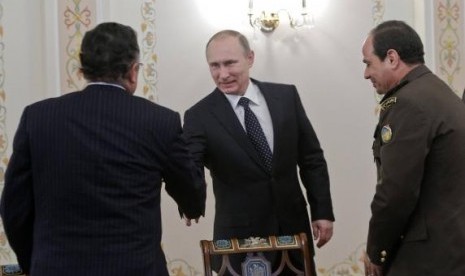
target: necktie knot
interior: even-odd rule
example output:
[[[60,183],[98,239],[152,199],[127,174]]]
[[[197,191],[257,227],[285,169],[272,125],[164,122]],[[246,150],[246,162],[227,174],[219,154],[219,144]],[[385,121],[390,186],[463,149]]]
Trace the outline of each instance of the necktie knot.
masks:
[[[251,100],[246,97],[241,97],[238,103],[240,105],[244,107],[245,108],[249,106],[250,101]]]

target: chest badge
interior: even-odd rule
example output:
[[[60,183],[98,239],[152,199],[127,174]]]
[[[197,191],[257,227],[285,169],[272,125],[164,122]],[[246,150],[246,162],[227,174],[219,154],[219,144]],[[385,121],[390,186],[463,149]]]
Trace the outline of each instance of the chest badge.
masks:
[[[381,135],[382,141],[383,143],[387,143],[391,141],[392,137],[392,130],[389,125],[386,125],[382,127],[381,131]]]

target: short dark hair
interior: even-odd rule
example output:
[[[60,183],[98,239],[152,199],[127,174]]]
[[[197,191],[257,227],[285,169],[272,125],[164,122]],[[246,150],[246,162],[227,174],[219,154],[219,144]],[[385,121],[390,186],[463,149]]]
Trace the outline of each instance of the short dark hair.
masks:
[[[222,30],[213,35],[209,40],[206,45],[206,49],[207,51],[209,45],[212,41],[220,38],[229,37],[233,37],[238,38],[240,44],[244,50],[244,55],[248,54],[251,50],[249,43],[246,37],[241,33],[237,31],[233,30]]]
[[[131,27],[112,22],[102,23],[86,33],[82,41],[80,54],[81,70],[86,80],[93,81],[98,81],[119,82],[123,79],[129,71],[132,64],[138,60],[139,56],[139,47],[137,41],[137,34]]]
[[[419,36],[415,30],[403,21],[390,20],[382,23],[375,27],[371,32],[373,42],[374,54],[382,60],[386,58],[388,49],[396,50],[403,62],[412,65],[421,63],[424,64],[424,51],[422,42]]]

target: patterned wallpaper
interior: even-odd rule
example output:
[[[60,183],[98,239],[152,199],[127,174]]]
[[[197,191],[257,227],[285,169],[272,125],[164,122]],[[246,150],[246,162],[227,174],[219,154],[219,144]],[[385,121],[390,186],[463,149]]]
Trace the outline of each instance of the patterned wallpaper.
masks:
[[[4,88],[5,77],[4,58],[5,51],[4,53],[5,46],[3,40],[4,31],[3,24],[3,5],[0,1],[0,190],[3,190],[4,182],[4,175],[7,163],[8,163],[8,158],[6,154],[9,142],[7,137],[6,128],[6,117],[7,113],[6,104],[6,94]],[[14,261],[13,258],[14,255],[9,246],[6,237],[1,220],[0,221],[0,264],[10,263],[10,262]]]
[[[435,72],[447,83],[448,83],[457,94],[461,95],[465,86],[465,74],[464,69],[465,65],[464,56],[464,16],[463,12],[465,3],[461,0],[440,0],[434,1],[435,43],[436,54],[435,52],[436,65]]]
[[[385,0],[372,0],[372,19],[375,26],[379,24],[383,21],[385,9]]]
[[[4,60],[4,50],[5,46],[3,40],[3,26],[1,22],[3,15],[3,7],[0,2],[0,181],[3,185],[5,167],[8,161],[6,154],[8,144],[8,140],[6,132],[6,115],[7,113],[5,101],[6,99],[6,94],[4,88],[5,75]]]
[[[67,0],[65,1],[59,1],[60,22],[58,22],[60,31],[59,35],[61,54],[60,58],[61,76],[61,90],[65,93],[77,90],[83,88],[86,82],[79,70],[79,52],[80,46],[84,33],[94,27],[99,23],[96,18],[97,10],[97,0]],[[155,49],[157,38],[155,31],[155,0],[140,0],[140,30],[136,30],[141,38],[140,44],[141,54],[141,61],[143,64],[142,74],[139,80],[139,86],[142,87],[142,96],[152,101],[157,101],[157,90],[156,86],[157,82],[158,74],[156,67],[157,57]]]
[[[79,56],[80,46],[84,33],[94,27],[96,20],[95,16],[96,12],[96,4],[95,0],[68,0],[64,1],[58,1],[59,19],[58,26],[59,24],[60,58],[61,84],[61,89],[62,93],[66,93],[78,90],[84,87],[86,82],[79,70],[80,65]]]
[[[142,92],[144,97],[152,101],[157,101],[156,85],[158,76],[157,69],[156,70],[157,57],[155,49],[157,38],[155,31],[155,0],[143,0],[141,4],[141,14],[142,18],[141,27],[142,41],[140,46],[141,48],[141,59],[144,65],[142,70],[143,84]]]

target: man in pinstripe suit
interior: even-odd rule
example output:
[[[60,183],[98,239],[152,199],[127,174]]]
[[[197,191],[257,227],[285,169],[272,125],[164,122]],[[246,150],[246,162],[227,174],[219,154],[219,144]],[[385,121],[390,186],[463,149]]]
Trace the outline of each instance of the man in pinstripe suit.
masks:
[[[183,140],[179,114],[142,98],[134,96],[140,64],[136,33],[130,27],[114,23],[102,23],[84,36],[80,55],[83,75],[90,82],[84,90],[33,104],[25,108],[13,143],[13,154],[7,169],[1,203],[1,214],[8,239],[22,269],[33,276],[101,276],[136,275],[141,276],[168,275],[165,258],[160,245],[162,231],[161,226],[160,195],[162,179],[165,183],[165,188],[178,204],[180,211],[188,219],[197,219],[204,213],[205,199],[205,187],[201,171],[196,169]]]

